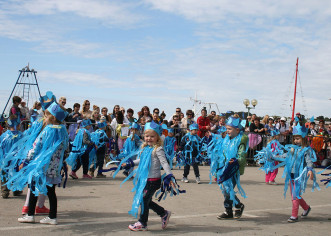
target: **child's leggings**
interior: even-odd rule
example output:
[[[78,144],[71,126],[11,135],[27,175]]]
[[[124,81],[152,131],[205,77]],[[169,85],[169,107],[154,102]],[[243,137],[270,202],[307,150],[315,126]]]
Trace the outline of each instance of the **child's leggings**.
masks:
[[[50,209],[49,214],[49,218],[54,219],[57,217],[57,197],[55,191],[55,186],[57,185],[53,185],[52,187],[47,186],[47,195],[49,199]],[[33,194],[31,190],[30,195],[29,202],[29,206],[28,215],[31,216],[35,214],[35,209],[38,197]]]
[[[166,213],[165,209],[154,202],[152,200],[154,193],[160,188],[161,184],[161,179],[158,179],[154,180],[147,180],[146,187],[145,185],[143,196],[143,201],[142,203],[144,207],[140,214],[139,222],[145,226],[147,226],[149,211],[149,209],[151,209],[155,212],[161,217],[163,217]]]
[[[292,199],[292,217],[297,218],[298,216],[299,206],[301,206],[304,210],[308,210],[309,208],[309,206],[301,196],[300,195],[301,199],[299,199],[293,194],[294,190],[294,189],[292,190],[292,184],[294,188],[294,182],[295,181],[291,180],[290,187]]]

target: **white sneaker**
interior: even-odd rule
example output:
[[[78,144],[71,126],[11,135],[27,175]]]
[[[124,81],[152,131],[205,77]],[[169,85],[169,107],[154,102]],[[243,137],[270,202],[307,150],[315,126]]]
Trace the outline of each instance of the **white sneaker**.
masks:
[[[18,222],[23,223],[35,223],[35,220],[33,214],[32,216],[26,215],[22,216],[24,217],[18,218]]]
[[[183,177],[181,181],[187,183],[190,181],[185,177]]]
[[[278,185],[278,183],[274,181],[269,181],[269,185]]]
[[[40,221],[41,224],[46,224],[55,225],[59,224],[57,222],[57,219],[56,218],[52,219],[48,217],[45,218],[41,220]]]
[[[196,183],[199,184],[201,183],[200,178],[201,177],[196,177]]]

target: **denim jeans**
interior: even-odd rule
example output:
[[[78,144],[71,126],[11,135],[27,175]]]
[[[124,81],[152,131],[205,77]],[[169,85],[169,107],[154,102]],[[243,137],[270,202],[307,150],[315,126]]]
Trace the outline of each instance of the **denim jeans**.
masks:
[[[165,209],[154,202],[152,200],[154,193],[160,188],[161,184],[161,180],[156,180],[158,181],[147,181],[144,191],[143,195],[143,199],[139,222],[145,226],[147,226],[149,211],[149,209],[151,209],[155,212],[161,217],[163,217],[166,213]]]

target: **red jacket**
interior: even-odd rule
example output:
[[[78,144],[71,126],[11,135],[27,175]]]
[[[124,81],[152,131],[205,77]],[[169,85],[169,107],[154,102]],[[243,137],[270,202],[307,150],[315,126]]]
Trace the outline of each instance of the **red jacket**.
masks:
[[[198,136],[201,138],[203,138],[205,135],[206,131],[210,130],[210,127],[207,130],[206,126],[210,126],[210,123],[210,119],[208,117],[204,117],[200,116],[197,120],[197,123],[199,126]]]

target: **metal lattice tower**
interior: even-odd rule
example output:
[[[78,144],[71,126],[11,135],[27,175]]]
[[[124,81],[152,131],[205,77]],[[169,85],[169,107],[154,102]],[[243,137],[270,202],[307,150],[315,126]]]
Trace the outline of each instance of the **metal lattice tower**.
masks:
[[[22,98],[26,102],[26,106],[31,108],[34,102],[40,100],[38,99],[42,96],[41,95],[36,74],[38,72],[33,69],[30,70],[29,65],[29,63],[27,66],[20,70],[19,69],[19,74],[18,78],[10,95],[2,113],[1,116],[2,118],[5,115],[9,114],[9,110],[11,106],[7,106],[12,103],[12,97],[14,96],[18,96]]]

